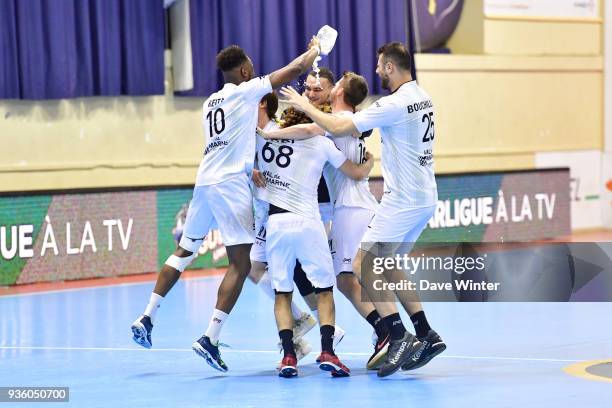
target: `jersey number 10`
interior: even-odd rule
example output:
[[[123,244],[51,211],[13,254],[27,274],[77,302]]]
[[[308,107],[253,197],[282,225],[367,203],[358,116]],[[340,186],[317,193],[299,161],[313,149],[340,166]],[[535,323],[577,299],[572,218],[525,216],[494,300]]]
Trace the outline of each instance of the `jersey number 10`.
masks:
[[[223,108],[219,108],[214,111],[210,111],[206,116],[209,122],[209,133],[210,137],[213,137],[213,129],[214,131],[214,135],[219,135],[225,128],[225,118]]]

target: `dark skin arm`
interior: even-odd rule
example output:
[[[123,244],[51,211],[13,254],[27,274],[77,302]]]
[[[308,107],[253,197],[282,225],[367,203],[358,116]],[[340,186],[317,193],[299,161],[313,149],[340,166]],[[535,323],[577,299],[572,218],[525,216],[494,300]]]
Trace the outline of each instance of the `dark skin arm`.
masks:
[[[269,77],[273,89],[277,88],[295,79],[306,72],[312,65],[315,59],[319,54],[319,40],[314,37],[310,42],[308,51],[299,56],[286,66],[276,71],[272,72]]]

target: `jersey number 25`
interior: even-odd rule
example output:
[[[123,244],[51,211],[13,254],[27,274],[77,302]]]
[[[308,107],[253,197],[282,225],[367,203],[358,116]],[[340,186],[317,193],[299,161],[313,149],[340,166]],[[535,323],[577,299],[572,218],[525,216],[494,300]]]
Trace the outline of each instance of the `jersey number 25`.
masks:
[[[430,113],[425,113],[422,118],[422,123],[428,122],[427,123],[427,127],[425,131],[425,133],[423,137],[422,142],[425,143],[433,140],[435,136],[434,126],[434,122],[433,117],[434,113],[432,112],[428,112]]]

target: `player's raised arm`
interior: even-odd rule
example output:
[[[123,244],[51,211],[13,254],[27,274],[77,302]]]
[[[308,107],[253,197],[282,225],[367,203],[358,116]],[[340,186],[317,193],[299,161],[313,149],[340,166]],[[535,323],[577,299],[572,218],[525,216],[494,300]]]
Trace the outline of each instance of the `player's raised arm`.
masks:
[[[309,124],[301,124],[292,126],[287,128],[270,131],[265,131],[259,128],[257,129],[257,133],[265,139],[277,139],[286,140],[288,139],[301,140],[310,138],[314,136],[324,134],[324,130],[316,124],[311,123]]]
[[[356,133],[357,129],[350,118],[339,117],[322,112],[309,103],[308,99],[301,95],[291,87],[283,87],[280,92],[286,99],[286,102],[290,105],[306,113],[313,121],[332,135],[343,135]]]
[[[272,88],[277,88],[295,79],[306,72],[313,64],[313,63],[320,53],[320,49],[319,40],[315,37],[313,37],[309,44],[309,49],[284,67],[271,73],[269,77]]]

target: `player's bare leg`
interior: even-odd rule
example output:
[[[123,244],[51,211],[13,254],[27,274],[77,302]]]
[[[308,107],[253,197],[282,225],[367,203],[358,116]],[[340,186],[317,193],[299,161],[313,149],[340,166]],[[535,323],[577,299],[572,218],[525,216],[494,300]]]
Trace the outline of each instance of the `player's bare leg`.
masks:
[[[220,331],[234,306],[242,290],[243,284],[251,269],[250,255],[251,244],[239,244],[226,247],[229,261],[229,265],[226,273],[219,287],[217,297],[216,307],[212,315],[207,329],[204,335],[198,340],[192,344],[193,350],[199,355],[205,359],[207,363],[217,370],[225,372],[229,369],[222,359],[218,348]]]
[[[249,256],[251,247],[251,244],[240,244],[227,247],[227,252],[229,263],[227,271],[219,287],[216,306],[216,309],[229,314],[233,308],[242,290],[243,284],[251,269],[251,264]]]
[[[402,370],[412,370],[422,367],[446,349],[446,345],[436,331],[431,328],[425,315],[420,299],[416,290],[401,290],[394,293],[406,311],[409,315],[415,330],[417,339],[422,343],[421,347],[413,359],[401,366]],[[396,269],[392,269],[384,272],[385,277],[388,282],[399,282],[403,279],[406,279],[406,274],[402,271]]]
[[[316,320],[307,312],[303,312],[296,303],[292,301],[290,307],[294,322],[293,330],[294,336],[296,355],[299,360],[307,355],[312,351],[312,347],[303,336],[317,324]],[[269,272],[267,272],[267,264],[262,262],[251,260],[251,269],[248,278],[259,287],[274,301],[276,301],[275,292],[273,288]],[[282,345],[282,341],[278,343],[279,350],[283,350]],[[316,303],[316,299],[313,294],[313,299]]]
[[[386,357],[389,341],[389,331],[384,321],[371,301],[368,295],[362,288],[356,276],[352,273],[342,272],[337,277],[337,287],[352,304],[359,313],[373,328],[375,332],[375,338],[373,338],[374,348],[374,352],[368,360],[367,365],[367,369],[377,369]]]
[[[254,261],[252,259],[251,264],[251,269],[249,274],[248,277],[254,284],[259,284],[262,278],[266,272],[266,264],[262,262]]]
[[[319,322],[318,307],[318,300],[315,293],[315,289],[307,277],[299,262],[296,262],[296,265],[294,269],[294,281],[302,297],[314,316]],[[334,339],[333,345],[335,350],[337,345],[341,342],[346,332],[338,326],[335,326]]]
[[[376,308],[389,330],[391,339],[388,350],[386,361],[382,364],[378,370],[378,376],[382,377],[387,376],[397,371],[406,363],[410,361],[418,353],[421,348],[421,342],[417,340],[415,336],[408,332],[404,326],[396,306],[396,294],[390,291],[381,292],[374,289],[373,280],[380,280],[385,284],[388,278],[383,274],[374,274],[374,254],[360,248],[353,263],[353,271],[372,300]]]
[[[283,350],[283,358],[279,366],[279,376],[287,378],[297,376],[297,359],[293,339],[293,332],[294,320],[291,312],[292,292],[278,292],[275,297],[274,311],[278,330]]]
[[[146,348],[152,348],[152,340],[151,335],[156,314],[162,301],[167,294],[173,287],[179,279],[182,272],[192,261],[195,257],[194,253],[179,246],[162,267],[161,271],[158,275],[155,287],[143,314],[132,324],[131,328],[133,335],[133,340],[138,344]]]
[[[334,350],[333,342],[335,331],[335,305],[333,297],[333,287],[316,289],[317,297],[317,305],[319,313],[319,318],[321,338],[321,354],[317,360],[321,369],[327,371],[331,372],[333,377],[342,377],[350,375],[350,369],[340,362],[339,358],[335,355]]]
[[[374,306],[383,319],[395,314],[399,314],[398,310],[395,303],[395,296],[388,293],[383,294],[380,292],[375,290],[372,285],[366,283],[371,283],[373,276],[373,254],[360,248],[357,253],[353,262],[353,272],[356,278],[358,279],[369,298],[371,299]],[[376,279],[380,279],[386,281],[384,275],[376,275]]]
[[[369,301],[369,297],[365,294],[362,294],[362,288],[359,282],[353,273],[340,273],[337,277],[337,287],[352,304],[361,316],[365,318],[372,312],[375,310],[373,303]]]

